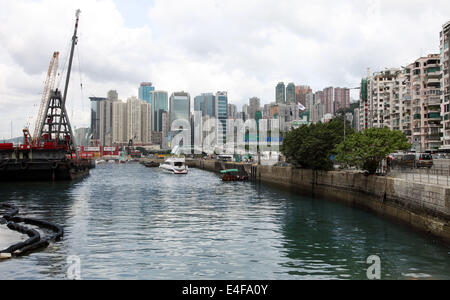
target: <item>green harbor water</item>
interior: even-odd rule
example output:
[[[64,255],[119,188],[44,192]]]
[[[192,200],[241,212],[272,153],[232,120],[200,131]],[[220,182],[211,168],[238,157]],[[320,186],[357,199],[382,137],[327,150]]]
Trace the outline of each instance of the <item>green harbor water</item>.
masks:
[[[19,207],[22,215],[43,219],[62,225],[66,231],[63,240],[38,253],[0,262],[0,279],[65,279],[69,265],[67,260],[69,256],[79,256],[82,279],[346,279],[366,279],[367,258],[373,254],[381,257],[381,279],[450,279],[450,249],[430,238],[408,228],[367,212],[329,201],[301,196],[278,189],[250,183],[223,183],[218,175],[193,168],[188,175],[180,176],[165,173],[157,168],[151,169],[135,164],[123,165],[107,164],[93,169],[90,176],[79,182],[67,183],[0,183],[0,203],[10,203]]]

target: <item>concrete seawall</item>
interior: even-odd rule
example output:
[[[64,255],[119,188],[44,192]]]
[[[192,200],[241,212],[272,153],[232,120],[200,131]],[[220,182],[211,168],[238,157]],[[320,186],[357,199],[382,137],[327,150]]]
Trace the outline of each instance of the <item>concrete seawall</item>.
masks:
[[[371,176],[366,177],[362,174],[354,172],[340,172],[336,171],[326,172],[283,167],[255,166],[243,165],[256,181],[266,184],[274,185],[303,194],[345,203],[351,206],[369,210],[376,213],[401,222],[437,238],[450,245],[450,188],[438,185],[415,183],[396,178]],[[218,173],[222,168],[235,168],[243,164],[223,163],[217,161],[193,160],[187,162],[190,166]]]

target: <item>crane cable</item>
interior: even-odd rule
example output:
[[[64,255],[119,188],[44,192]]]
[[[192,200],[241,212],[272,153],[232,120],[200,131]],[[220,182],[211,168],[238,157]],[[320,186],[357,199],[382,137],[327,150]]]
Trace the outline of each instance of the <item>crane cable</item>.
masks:
[[[78,65],[80,80],[80,87],[81,99],[80,99],[82,107],[82,111],[84,112],[84,99],[83,86],[82,71],[81,66],[80,51],[81,53],[79,44],[78,46],[77,53],[78,61]]]

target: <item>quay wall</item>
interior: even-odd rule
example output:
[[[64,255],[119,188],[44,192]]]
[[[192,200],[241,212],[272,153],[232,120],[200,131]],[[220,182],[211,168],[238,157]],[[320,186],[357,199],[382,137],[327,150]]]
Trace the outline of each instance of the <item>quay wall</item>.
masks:
[[[450,245],[450,188],[445,186],[412,182],[403,179],[377,176],[365,176],[359,172],[336,171],[325,172],[302,169],[296,169],[288,167],[279,167],[248,165],[220,162],[212,160],[193,160],[188,162],[189,166],[213,172],[218,172],[225,168],[236,168],[244,166],[252,179],[261,183],[281,187],[302,194],[345,203],[351,206],[368,210],[405,224],[439,239]]]

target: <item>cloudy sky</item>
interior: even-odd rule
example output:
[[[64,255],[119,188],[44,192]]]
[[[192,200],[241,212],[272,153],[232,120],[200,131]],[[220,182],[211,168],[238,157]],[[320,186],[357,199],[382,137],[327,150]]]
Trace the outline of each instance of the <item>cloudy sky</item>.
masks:
[[[194,96],[204,92],[228,91],[230,102],[237,104],[239,109],[253,96],[259,96],[264,104],[274,101],[275,85],[280,81],[308,84],[315,90],[330,86],[356,87],[369,68],[373,71],[405,65],[426,54],[439,52],[439,32],[443,24],[450,20],[450,0],[317,0],[313,1],[293,0],[41,0],[0,0],[0,138],[9,137],[12,121],[14,137],[20,135],[21,129],[29,122],[33,129],[49,61],[54,51],[61,51],[60,65],[64,64],[73,30],[75,9],[81,8],[79,36],[67,106],[73,124],[77,127],[89,125],[90,109],[89,96],[104,96],[109,89],[116,89],[123,100],[136,94],[141,81],[152,81],[157,89],[171,92],[184,90]]]

